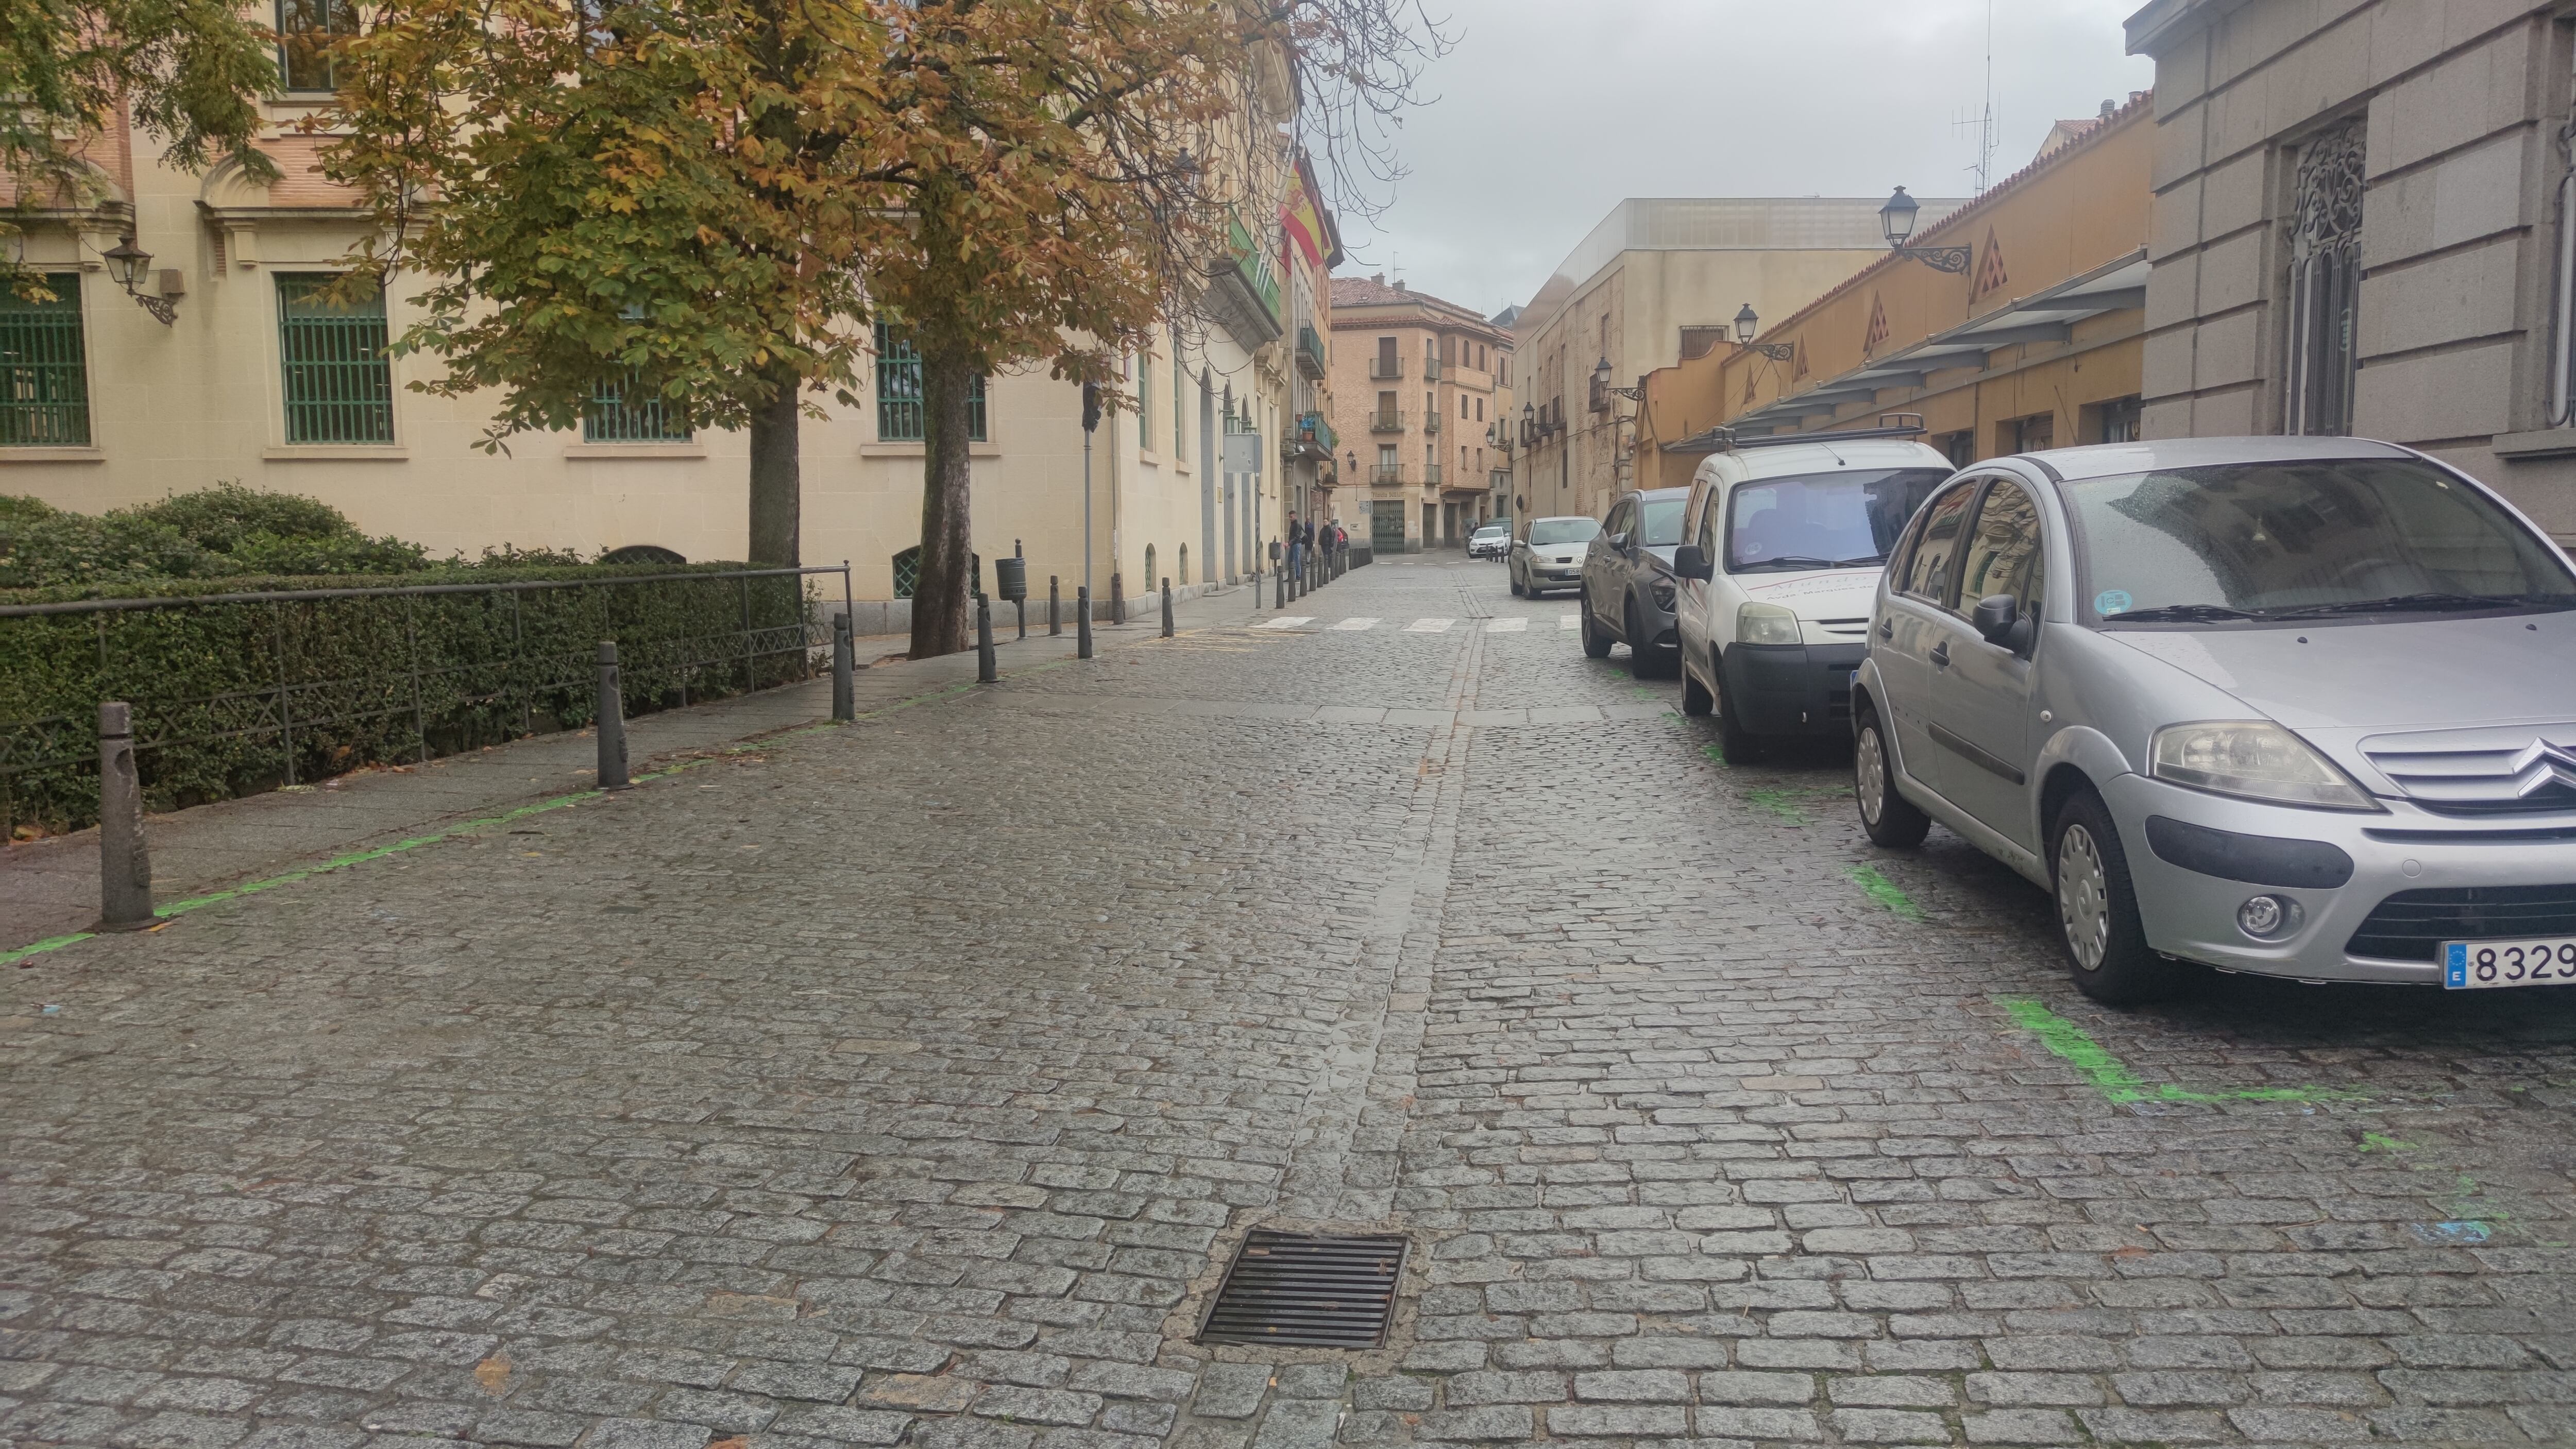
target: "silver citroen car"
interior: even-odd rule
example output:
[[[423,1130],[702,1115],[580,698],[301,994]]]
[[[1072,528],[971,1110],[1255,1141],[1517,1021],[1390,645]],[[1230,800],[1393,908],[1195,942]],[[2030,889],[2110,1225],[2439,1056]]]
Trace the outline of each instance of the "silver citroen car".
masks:
[[[2184,963],[2319,982],[2390,982],[2485,990],[2576,984],[2576,566],[2541,530],[2477,480],[2413,450],[2356,439],[2239,438],[2162,441],[2039,452],[1974,464],[1926,500],[1902,534],[1875,598],[1867,655],[1853,679],[1856,788],[1862,822],[1876,844],[1909,848],[1938,820],[2053,894],[2074,983],[2104,1004],[2137,1004],[2175,989]]]

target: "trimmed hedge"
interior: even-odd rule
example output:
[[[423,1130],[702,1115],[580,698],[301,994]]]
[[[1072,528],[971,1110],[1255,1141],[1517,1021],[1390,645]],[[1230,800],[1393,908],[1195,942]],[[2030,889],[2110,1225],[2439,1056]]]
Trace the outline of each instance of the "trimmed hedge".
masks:
[[[134,706],[138,761],[150,809],[166,810],[313,780],[370,764],[403,763],[592,722],[596,644],[618,641],[624,699],[630,715],[811,677],[821,642],[804,578],[631,580],[640,574],[721,574],[740,565],[641,569],[606,565],[512,568],[495,564],[367,578],[332,576],[167,579],[0,591],[0,604],[296,590],[552,581],[578,587],[252,603],[0,618],[0,809],[12,834],[76,828],[96,820],[95,708],[101,700],[125,699]]]

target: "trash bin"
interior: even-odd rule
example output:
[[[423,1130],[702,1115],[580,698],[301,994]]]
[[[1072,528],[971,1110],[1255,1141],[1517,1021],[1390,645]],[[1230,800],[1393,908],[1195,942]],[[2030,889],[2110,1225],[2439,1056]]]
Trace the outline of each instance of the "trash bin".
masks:
[[[1026,559],[1019,557],[1003,557],[995,560],[995,579],[998,597],[1007,602],[1020,603],[1028,599]]]

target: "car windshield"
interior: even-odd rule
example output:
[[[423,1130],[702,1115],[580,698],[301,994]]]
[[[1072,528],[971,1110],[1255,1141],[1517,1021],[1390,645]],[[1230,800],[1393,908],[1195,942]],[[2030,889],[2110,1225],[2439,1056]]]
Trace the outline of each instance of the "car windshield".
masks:
[[[1667,499],[1644,499],[1639,504],[1640,520],[1636,542],[1649,547],[1674,546],[1682,541],[1683,518],[1688,499],[1686,494]]]
[[[1528,542],[1535,546],[1558,545],[1588,542],[1600,532],[1600,525],[1596,520],[1585,518],[1544,520],[1532,524]]]
[[[1839,469],[1830,473],[1759,480],[1739,485],[1731,495],[1726,565],[1730,572],[1879,565],[1916,509],[1951,472],[1940,468],[1900,469]]]
[[[1476,529],[1472,536],[1481,538],[1498,536],[1508,533],[1508,527],[1501,525],[1486,525]]]
[[[2079,530],[2091,618],[2108,623],[2199,623],[2525,606],[2576,607],[2576,578],[2531,532],[2479,491],[2427,464],[2408,459],[2343,459],[2210,466],[2064,483]]]

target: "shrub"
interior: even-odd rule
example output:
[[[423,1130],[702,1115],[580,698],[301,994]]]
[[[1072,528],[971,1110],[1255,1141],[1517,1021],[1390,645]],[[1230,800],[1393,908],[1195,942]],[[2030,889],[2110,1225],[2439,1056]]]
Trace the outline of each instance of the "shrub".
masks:
[[[134,704],[137,756],[149,807],[160,811],[325,777],[372,763],[401,763],[592,722],[597,642],[617,639],[625,704],[633,714],[811,676],[809,606],[797,578],[618,581],[641,572],[721,573],[723,564],[676,570],[593,565],[534,567],[447,567],[393,578],[305,577],[162,579],[105,589],[95,582],[0,594],[0,604],[363,586],[357,597],[0,618],[0,810],[10,828],[72,829],[96,819],[94,712],[101,699]],[[375,592],[399,584],[541,581],[577,582],[578,588],[412,595]],[[760,654],[746,661],[745,604]]]
[[[418,571],[432,566],[424,548],[392,537],[369,539],[338,511],[316,500],[225,483],[146,506],[93,516],[60,510],[33,498],[0,498],[0,588],[236,575],[388,574]]]

